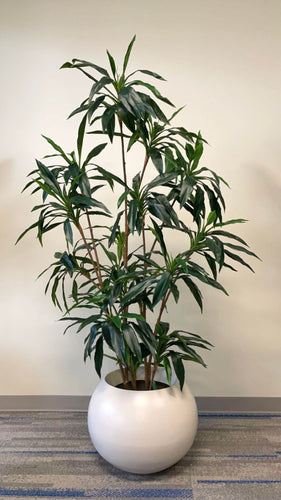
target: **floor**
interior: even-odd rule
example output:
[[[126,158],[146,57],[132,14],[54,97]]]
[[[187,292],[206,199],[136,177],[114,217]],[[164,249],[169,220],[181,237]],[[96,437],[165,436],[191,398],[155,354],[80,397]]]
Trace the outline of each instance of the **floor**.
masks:
[[[281,500],[281,414],[232,414],[200,414],[197,438],[191,450],[177,465],[163,472],[151,475],[140,476],[119,471],[105,462],[93,449],[87,430],[87,417],[85,412],[0,412],[0,497],[13,499],[24,498],[70,498],[74,499],[89,498],[101,499],[112,498],[174,499],[189,498],[199,500],[245,500]]]

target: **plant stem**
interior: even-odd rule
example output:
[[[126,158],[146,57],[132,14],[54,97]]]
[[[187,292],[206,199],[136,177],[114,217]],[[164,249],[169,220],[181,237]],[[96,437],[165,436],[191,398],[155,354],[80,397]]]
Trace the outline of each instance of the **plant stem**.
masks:
[[[151,378],[151,363],[152,357],[151,355],[146,358],[144,358],[145,377],[145,387],[148,391],[149,390]]]
[[[139,184],[139,188],[140,188],[144,175],[148,161],[149,161],[149,156],[146,152],[146,154],[144,162],[143,169],[141,175]]]
[[[126,195],[125,202],[125,243],[123,257],[124,261],[124,265],[127,266],[128,260],[128,237],[129,233],[128,220],[128,206],[127,197]],[[121,137],[122,160],[123,171],[123,175],[125,186],[125,192],[127,188],[127,176],[126,169],[125,148],[124,143],[123,128],[123,124],[121,119],[119,117],[119,122]]]
[[[148,257],[149,259],[153,251],[158,240],[157,239],[156,237],[149,252]],[[171,206],[173,207],[176,201],[176,199],[174,199],[172,204]],[[160,227],[160,229],[163,229],[164,225],[163,223]]]
[[[102,286],[103,284],[99,259],[95,242],[94,234],[93,233],[93,229],[91,224],[90,217],[87,210],[86,209],[86,214],[90,232],[92,241],[92,245],[94,250],[96,261],[98,273],[98,277],[100,285]]]
[[[96,288],[100,288],[99,287],[90,276],[88,272],[84,269],[80,267],[81,268],[79,268],[82,275],[91,281],[91,282]]]
[[[86,248],[90,259],[92,263],[97,277],[99,282],[100,288],[102,285],[102,281],[101,283],[97,267],[92,255],[90,248],[87,241],[80,223],[79,223],[77,227],[80,233]]]
[[[131,377],[131,382],[133,390],[136,390],[137,388],[136,382],[136,378],[131,364],[130,363],[129,369]]]
[[[125,371],[121,363],[122,362],[117,363],[119,364],[120,371],[122,376],[122,380],[124,388],[127,388],[128,384],[128,381],[126,377]]]
[[[162,301],[159,313],[156,324],[157,326],[160,323],[162,315],[166,306],[168,300],[171,293],[171,290],[169,290],[166,294],[162,300]],[[156,330],[154,333],[156,334]]]
[[[156,372],[158,367],[158,363],[154,363],[153,371],[152,374],[150,384],[149,390],[150,389],[151,391],[152,387],[152,386]]]
[[[145,229],[145,215],[143,218],[142,231],[143,249],[143,255],[145,258],[146,254],[146,246]],[[142,312],[143,317],[146,319],[146,305],[147,304],[143,303]],[[147,264],[148,263],[144,262],[144,266],[145,272],[147,269]],[[143,276],[146,277],[146,274]]]

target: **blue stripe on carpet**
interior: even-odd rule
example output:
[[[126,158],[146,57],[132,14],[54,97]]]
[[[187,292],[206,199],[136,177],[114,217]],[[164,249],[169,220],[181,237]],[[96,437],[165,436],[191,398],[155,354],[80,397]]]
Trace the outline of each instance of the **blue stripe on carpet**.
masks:
[[[272,455],[265,455],[267,454],[261,455],[234,455],[230,454],[226,456],[230,458],[278,458],[277,455],[278,454]]]
[[[188,457],[193,458],[279,458],[277,454],[278,453],[277,451],[275,455],[248,455],[247,454],[243,455],[238,455],[218,454],[199,454],[201,453],[195,454],[188,453],[184,456]]]
[[[267,455],[266,454],[260,455],[246,455],[248,454],[240,455],[220,454],[216,453],[212,454],[201,454],[199,451],[196,455],[196,453],[189,453],[189,452],[184,456],[188,457],[197,458],[279,458],[277,454],[280,454],[281,452],[276,452],[276,454],[272,455],[273,454]]]
[[[276,451],[274,455],[270,454],[264,454],[258,455],[250,454],[252,455],[246,454],[220,454],[216,453],[212,454],[192,453],[188,452],[185,456],[195,458],[256,458],[279,458],[278,455],[281,454],[281,451]],[[78,454],[95,455],[99,453],[96,451],[84,451],[62,450],[20,450],[22,451],[14,450],[0,450],[0,454],[34,454],[38,455],[43,454],[74,454],[72,455]]]
[[[24,450],[20,451],[10,450],[0,450],[0,454],[50,454],[98,454],[98,452],[96,451],[81,451],[55,450],[40,450],[36,451],[32,450]]]
[[[281,480],[198,480],[197,482],[201,484],[281,484]]]
[[[280,418],[281,414],[269,414],[271,413],[265,414],[258,414],[236,413],[199,413],[199,418],[276,418],[274,417]]]
[[[35,497],[78,498],[153,498],[193,498],[193,493],[192,489],[102,489],[86,490],[64,489],[54,489],[50,490],[46,489],[42,489],[18,488],[14,489],[0,488],[0,496],[29,497]]]

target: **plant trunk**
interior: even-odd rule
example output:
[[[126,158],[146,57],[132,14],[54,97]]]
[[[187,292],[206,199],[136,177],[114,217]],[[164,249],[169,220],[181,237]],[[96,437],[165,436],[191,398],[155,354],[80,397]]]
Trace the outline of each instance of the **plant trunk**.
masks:
[[[154,365],[152,374],[149,388],[151,391],[152,387],[152,386],[154,379],[158,366],[158,365],[156,362]]]
[[[128,217],[128,206],[127,197],[126,195],[125,202],[125,243],[123,255],[124,263],[125,266],[127,266],[128,260],[128,238],[129,234]],[[124,190],[126,191],[127,189],[127,178],[126,167],[125,150],[123,132],[123,126],[122,121],[119,117],[119,122],[121,137],[122,162],[123,170],[123,175],[125,186]]]
[[[145,386],[147,390],[149,389],[151,381],[151,361],[152,357],[150,354],[150,356],[144,359],[145,377]]]
[[[119,366],[122,377],[122,379],[123,385],[125,389],[128,388],[128,373],[126,373],[126,368],[125,371],[120,361],[119,363]]]

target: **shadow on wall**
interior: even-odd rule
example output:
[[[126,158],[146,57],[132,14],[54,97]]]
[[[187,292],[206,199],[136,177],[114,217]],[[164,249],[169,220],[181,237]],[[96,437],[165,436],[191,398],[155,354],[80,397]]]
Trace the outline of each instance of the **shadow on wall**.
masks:
[[[5,251],[5,246],[10,245],[14,246],[17,236],[16,228],[18,227],[19,211],[17,210],[17,206],[19,191],[15,182],[14,181],[14,176],[15,164],[13,159],[5,159],[0,162],[0,176],[1,180],[0,185],[0,219],[1,237],[2,243],[0,252]]]
[[[280,222],[281,214],[281,170],[276,168],[259,165],[253,165],[246,171],[247,189],[247,193],[249,197],[248,204],[251,221],[247,228],[250,232],[252,231],[254,235],[253,245],[255,245],[254,251],[261,252],[259,256],[263,261],[268,263],[269,268],[273,269],[273,279],[281,278],[280,254],[281,250]]]
[[[13,183],[12,181],[14,165],[14,160],[12,159],[5,159],[0,162],[0,176],[1,174],[0,191],[1,201],[3,201],[3,196],[6,200],[10,196],[10,192],[12,192],[11,187]]]
[[[245,180],[244,186],[247,186],[247,193],[250,197],[250,207],[254,208],[261,217],[261,220],[269,223],[276,222],[270,218],[272,212],[275,218],[281,215],[281,176],[280,169],[259,165],[252,165],[244,169],[243,176]],[[251,206],[253,202],[255,206]],[[257,224],[258,220],[255,221]]]

